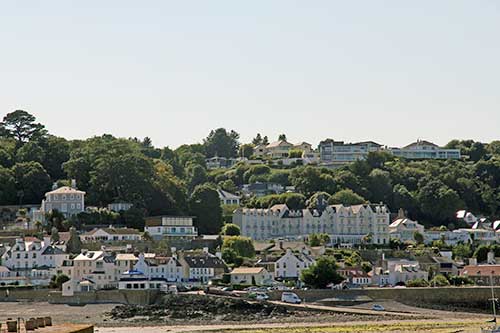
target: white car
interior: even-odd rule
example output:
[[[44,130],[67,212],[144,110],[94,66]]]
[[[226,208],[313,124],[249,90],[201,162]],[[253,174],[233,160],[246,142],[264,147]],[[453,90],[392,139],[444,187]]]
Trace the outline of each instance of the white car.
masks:
[[[281,297],[281,301],[286,303],[299,304],[301,303],[301,299],[294,293],[290,292],[283,292]]]
[[[385,309],[382,305],[376,304],[375,303],[372,307],[372,310],[377,311],[385,311]]]
[[[259,301],[265,301],[269,299],[269,297],[266,293],[258,292],[257,292],[255,296],[255,299]]]

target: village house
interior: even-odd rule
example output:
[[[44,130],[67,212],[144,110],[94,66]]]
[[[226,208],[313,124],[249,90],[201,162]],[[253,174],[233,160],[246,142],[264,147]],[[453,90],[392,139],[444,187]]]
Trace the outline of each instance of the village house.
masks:
[[[72,187],[66,186],[58,188],[55,184],[52,191],[45,193],[45,198],[42,202],[40,211],[44,214],[46,214],[53,210],[56,210],[62,213],[67,218],[82,212],[85,210],[85,192],[76,189],[76,183],[73,182]]]
[[[461,157],[460,149],[450,149],[442,148],[435,144],[431,142],[423,140],[418,140],[402,148],[391,148],[387,149],[396,157],[401,157],[409,159],[460,159]]]
[[[253,285],[258,286],[271,285],[273,282],[272,274],[269,273],[265,268],[261,267],[239,267],[232,270],[230,274],[231,280],[231,285]]]
[[[226,191],[219,189],[217,191],[222,205],[240,205],[240,197],[236,195]]]
[[[207,283],[212,279],[218,279],[222,278],[222,275],[228,271],[228,267],[221,258],[220,253],[217,255],[209,254],[208,249],[204,249],[202,253],[185,253],[181,252],[179,255],[179,261],[184,269],[183,276],[190,282],[194,282],[203,284]]]
[[[394,286],[401,283],[405,283],[411,280],[419,279],[428,280],[428,272],[421,269],[418,261],[405,259],[383,259],[382,263],[382,267],[375,267],[373,271],[372,280],[373,284],[380,286],[390,285]]]
[[[296,280],[300,278],[300,275],[303,270],[308,268],[315,263],[315,260],[311,257],[307,251],[300,253],[293,253],[291,249],[287,249],[285,254],[275,261],[274,278],[287,280],[288,279],[294,279]]]
[[[500,286],[500,265],[482,264],[478,265],[478,264],[465,266],[461,272],[461,275],[469,278],[474,281],[475,284],[487,286],[492,284],[496,286]]]
[[[89,232],[85,233],[80,236],[82,242],[106,242],[104,243],[123,241],[141,241],[141,234],[138,229],[126,228],[115,228],[111,226],[107,228],[95,228]]]
[[[134,270],[142,273],[145,277],[149,279],[154,278],[162,279],[167,282],[181,282],[185,279],[183,274],[184,270],[181,263],[177,259],[175,255],[171,257],[161,257],[157,256],[150,259],[146,259],[145,255],[142,253],[138,255],[138,259],[134,266]]]
[[[404,211],[400,208],[397,219],[389,225],[389,229],[390,237],[400,240],[402,242],[415,241],[415,235],[416,233],[420,234],[424,237],[424,226],[415,221],[412,220],[406,217]]]
[[[357,267],[342,267],[336,271],[344,278],[346,283],[351,286],[356,287],[362,287],[372,285],[372,278],[369,273],[364,272],[361,268]]]
[[[8,269],[8,275],[4,277],[11,280],[15,277],[19,284],[48,285],[52,276],[58,274],[58,268],[62,265],[63,261],[69,258],[69,255],[59,248],[51,244],[50,237],[44,237],[43,241],[33,237],[17,238],[14,245],[6,247],[5,251],[1,257],[2,265]],[[0,279],[0,283],[7,282]],[[7,275],[6,270],[3,275]]]
[[[193,217],[189,216],[158,216],[156,217],[147,217],[145,223],[145,230],[154,240],[169,239],[194,239],[199,234],[193,223]]]

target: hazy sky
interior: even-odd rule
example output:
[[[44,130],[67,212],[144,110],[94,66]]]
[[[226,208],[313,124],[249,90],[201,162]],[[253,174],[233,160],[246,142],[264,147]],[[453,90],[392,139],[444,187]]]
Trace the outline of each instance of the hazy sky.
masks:
[[[452,138],[471,138],[487,142],[500,137],[500,2],[496,0],[342,1],[287,0],[207,1],[44,0],[28,1],[1,1],[0,6],[0,117],[16,109],[24,109],[34,114],[53,134],[70,138],[81,138],[108,133],[118,136],[150,136],[156,146],[174,146],[201,141],[211,129],[222,127],[238,130],[243,141],[249,141],[258,131],[274,140],[283,131],[292,142],[307,141],[315,145],[323,138],[350,141],[371,139],[386,145],[404,145],[420,137],[443,145]]]

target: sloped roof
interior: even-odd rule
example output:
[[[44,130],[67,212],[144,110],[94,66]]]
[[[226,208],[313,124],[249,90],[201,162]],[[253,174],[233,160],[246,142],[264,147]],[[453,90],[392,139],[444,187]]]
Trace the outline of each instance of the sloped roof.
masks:
[[[285,145],[286,146],[292,146],[294,145],[290,143],[285,140],[281,140],[273,142],[266,146],[266,148],[272,148]]]
[[[74,189],[68,186],[65,186],[61,187],[46,193],[46,195],[51,194],[86,194],[84,193],[86,192],[75,189]]]
[[[221,189],[218,189],[217,191],[219,195],[220,198],[229,199],[240,199],[240,197],[236,195],[229,192],[225,191]]]
[[[67,254],[59,248],[54,246],[48,246],[42,253],[42,255],[62,255]]]
[[[234,268],[232,272],[230,273],[231,275],[244,274],[258,274],[264,271],[264,268],[262,267],[237,267],[239,268]]]
[[[139,230],[131,228],[94,228],[94,229],[84,235],[94,235],[98,230],[102,230],[107,233],[110,234],[116,235],[120,235],[124,234],[129,235],[133,234],[140,235],[140,234]]]
[[[499,276],[500,274],[500,265],[467,265],[469,266],[465,266],[462,272],[463,275],[472,276],[489,276],[493,274],[495,276]]]
[[[190,268],[225,268],[227,267],[223,260],[213,255],[205,254],[190,254],[185,256],[183,258]]]

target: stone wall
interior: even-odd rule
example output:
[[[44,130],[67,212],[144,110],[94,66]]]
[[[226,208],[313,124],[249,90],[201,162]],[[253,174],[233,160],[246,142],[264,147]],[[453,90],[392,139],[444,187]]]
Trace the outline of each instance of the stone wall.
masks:
[[[139,305],[145,305],[154,303],[160,295],[160,292],[155,290],[98,290],[100,291],[86,292],[82,292],[76,293],[72,296],[62,296],[62,292],[54,291],[49,294],[48,301],[49,303],[60,304],[85,304],[108,303],[130,304]]]
[[[293,290],[299,297],[307,302],[313,302],[328,299],[333,303],[341,304],[351,300],[357,300],[361,299],[375,301],[394,300],[405,304],[442,307],[488,309],[491,305],[491,289],[488,287],[448,287],[444,288],[377,288],[346,290]],[[281,297],[281,291],[274,291],[270,293],[270,298],[278,301]],[[495,295],[500,297],[500,288],[495,288]]]

